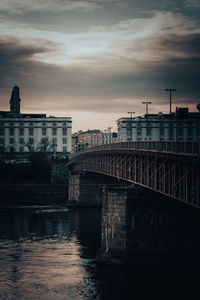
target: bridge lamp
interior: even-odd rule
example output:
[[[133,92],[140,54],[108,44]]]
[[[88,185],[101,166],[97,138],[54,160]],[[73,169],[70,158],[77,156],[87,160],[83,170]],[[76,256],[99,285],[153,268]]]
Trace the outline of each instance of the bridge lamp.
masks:
[[[172,92],[176,91],[176,89],[170,89],[172,88],[168,89],[165,89],[165,91],[169,91],[170,93],[170,115],[171,117],[171,113],[172,101]]]
[[[146,105],[146,115],[148,118],[148,105],[152,103],[153,102],[146,101],[142,102],[142,103]]]

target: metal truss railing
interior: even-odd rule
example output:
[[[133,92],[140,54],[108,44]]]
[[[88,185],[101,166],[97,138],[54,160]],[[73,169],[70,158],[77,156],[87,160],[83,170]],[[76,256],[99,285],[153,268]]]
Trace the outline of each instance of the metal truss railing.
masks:
[[[72,158],[82,153],[93,152],[91,151],[108,150],[114,150],[118,149],[129,150],[145,150],[161,152],[167,152],[174,153],[187,154],[191,155],[198,156],[200,155],[200,141],[131,141],[127,142],[120,142],[108,144],[99,145],[91,147],[86,145],[80,145],[74,149],[74,151],[72,154],[71,158]]]

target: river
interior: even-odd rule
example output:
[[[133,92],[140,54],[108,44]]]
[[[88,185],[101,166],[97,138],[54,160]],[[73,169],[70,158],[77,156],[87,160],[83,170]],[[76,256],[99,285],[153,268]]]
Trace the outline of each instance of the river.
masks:
[[[155,297],[162,299],[180,299],[184,296],[192,297],[193,293],[198,297],[199,289],[199,277],[195,274],[199,269],[199,265],[191,264],[174,264],[154,265],[150,264],[123,266],[100,265],[95,262],[96,253],[100,245],[101,209],[68,209],[63,206],[0,206],[0,299],[22,300],[26,299],[37,300],[74,300],[99,299],[103,300],[136,299]]]

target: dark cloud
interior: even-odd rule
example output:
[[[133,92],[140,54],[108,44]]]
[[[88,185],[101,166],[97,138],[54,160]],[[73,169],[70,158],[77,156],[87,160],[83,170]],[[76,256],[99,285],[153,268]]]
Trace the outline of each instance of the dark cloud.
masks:
[[[167,97],[164,89],[168,87],[177,87],[176,98],[177,103],[194,103],[199,102],[199,89],[196,88],[200,82],[199,74],[200,56],[198,51],[200,42],[200,33],[182,35],[174,34],[167,34],[164,36],[155,36],[148,39],[140,39],[135,43],[131,43],[124,45],[117,45],[123,48],[125,55],[114,55],[110,54],[98,55],[90,57],[82,57],[79,64],[74,62],[67,65],[55,65],[42,62],[36,59],[38,55],[49,57],[60,51],[60,45],[39,40],[33,42],[25,43],[13,38],[5,37],[1,39],[0,54],[0,65],[3,75],[0,81],[1,93],[1,103],[3,108],[8,107],[9,94],[13,85],[17,84],[21,87],[22,93],[22,106],[25,111],[37,111],[46,112],[47,109],[53,113],[57,111],[70,111],[77,110],[81,111],[110,112],[108,111],[116,112],[123,111],[134,106],[139,106],[144,99],[150,98],[156,103],[165,103]],[[147,57],[139,60],[133,55],[144,50],[148,52]]]

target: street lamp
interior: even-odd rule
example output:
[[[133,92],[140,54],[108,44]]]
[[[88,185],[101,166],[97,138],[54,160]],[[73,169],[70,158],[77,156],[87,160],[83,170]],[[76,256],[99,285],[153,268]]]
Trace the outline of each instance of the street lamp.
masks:
[[[146,115],[148,118],[148,105],[152,103],[152,102],[145,101],[141,103],[146,104]]]
[[[126,113],[130,114],[131,124],[131,141],[132,139],[132,115],[136,113],[134,112],[128,112]]]
[[[168,89],[165,89],[165,91],[169,91],[170,93],[170,115],[171,117],[171,113],[172,99],[172,92],[176,91],[176,89],[170,89],[172,88]]]

